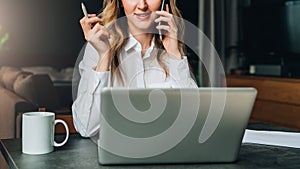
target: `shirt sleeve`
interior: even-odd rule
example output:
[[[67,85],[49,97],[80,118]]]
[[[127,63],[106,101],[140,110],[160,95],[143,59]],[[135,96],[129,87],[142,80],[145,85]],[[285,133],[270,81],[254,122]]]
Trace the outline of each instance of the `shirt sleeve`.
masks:
[[[169,67],[170,79],[171,84],[172,88],[196,88],[198,87],[195,81],[191,76],[191,73],[189,67],[188,61],[186,55],[185,57],[184,55],[182,60],[175,59],[168,57],[167,62]]]
[[[78,87],[77,97],[72,106],[73,119],[76,130],[84,137],[89,137],[95,135],[99,131],[100,125],[100,95],[101,89],[108,86],[108,84],[110,73],[108,72],[96,72],[93,68],[97,65],[98,59],[98,54],[94,48],[89,44],[87,44],[84,54],[83,58],[79,65],[79,71],[81,78]]]

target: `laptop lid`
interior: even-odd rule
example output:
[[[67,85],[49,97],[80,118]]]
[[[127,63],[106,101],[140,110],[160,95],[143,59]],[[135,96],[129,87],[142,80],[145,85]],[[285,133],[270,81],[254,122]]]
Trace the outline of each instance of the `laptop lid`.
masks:
[[[187,89],[137,89],[105,88],[101,93],[101,112],[100,131],[98,143],[98,156],[100,164],[129,164],[174,163],[186,163],[231,162],[236,160],[238,155],[243,135],[249,119],[256,96],[257,91],[253,88],[209,88]]]

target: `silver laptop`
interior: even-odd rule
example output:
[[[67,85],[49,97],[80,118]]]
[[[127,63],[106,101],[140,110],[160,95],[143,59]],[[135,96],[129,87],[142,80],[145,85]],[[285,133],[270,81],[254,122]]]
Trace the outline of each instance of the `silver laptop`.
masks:
[[[101,93],[101,108],[100,131],[98,143],[98,155],[99,163],[104,165],[129,164],[188,163],[209,163],[232,162],[237,160],[241,143],[255,100],[257,92],[255,88],[209,88],[187,89],[125,89],[105,88]]]

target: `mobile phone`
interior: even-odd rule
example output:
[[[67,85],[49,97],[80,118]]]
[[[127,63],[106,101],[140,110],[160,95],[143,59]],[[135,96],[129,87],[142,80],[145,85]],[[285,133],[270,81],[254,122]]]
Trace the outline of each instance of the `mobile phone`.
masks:
[[[85,17],[88,18],[88,15],[87,10],[83,2],[82,1],[81,6],[82,10]]]
[[[169,3],[169,1],[167,0],[162,0],[161,7],[160,8],[161,12],[163,10],[167,10],[165,8],[167,3],[168,5]],[[162,32],[163,31],[159,30],[159,35],[161,42],[163,38]],[[161,25],[161,22],[159,22],[158,25]]]
[[[160,10],[162,10],[166,11],[167,10],[166,8],[167,4],[169,8],[169,13],[172,13],[170,7],[170,0],[162,0],[161,7],[160,5]]]
[[[162,0],[161,6],[160,10],[164,10],[166,0]]]

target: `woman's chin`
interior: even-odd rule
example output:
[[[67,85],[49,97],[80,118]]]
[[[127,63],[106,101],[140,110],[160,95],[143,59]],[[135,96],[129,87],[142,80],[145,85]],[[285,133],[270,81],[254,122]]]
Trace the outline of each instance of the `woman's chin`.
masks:
[[[133,25],[133,26],[132,28],[134,29],[132,29],[130,28],[131,31],[133,31],[147,33],[154,33],[153,30],[153,23],[140,23]]]

